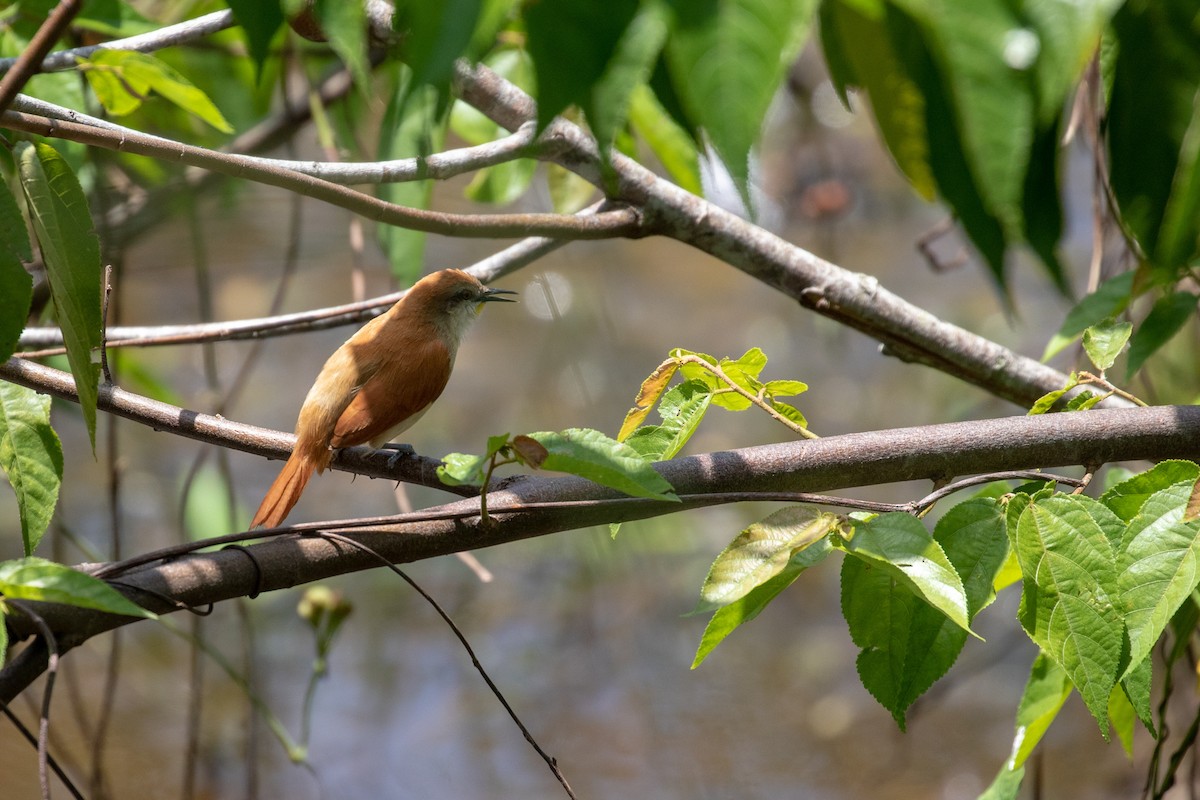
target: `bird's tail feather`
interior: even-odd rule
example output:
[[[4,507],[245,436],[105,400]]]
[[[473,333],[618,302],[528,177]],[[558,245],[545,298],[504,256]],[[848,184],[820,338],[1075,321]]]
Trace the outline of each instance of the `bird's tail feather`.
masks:
[[[250,525],[251,529],[258,527],[277,527],[283,522],[300,497],[315,469],[315,463],[297,449],[285,463],[281,471],[267,492]]]

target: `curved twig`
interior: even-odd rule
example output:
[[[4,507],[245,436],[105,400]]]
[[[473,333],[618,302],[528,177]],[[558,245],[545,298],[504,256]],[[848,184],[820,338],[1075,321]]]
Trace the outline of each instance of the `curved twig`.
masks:
[[[401,206],[336,184],[287,169],[259,164],[240,156],[180,143],[128,130],[116,131],[14,111],[0,113],[0,126],[48,137],[65,139],[92,146],[183,163],[285,189],[344,208],[371,220],[407,229],[455,237],[484,238],[515,238],[535,236],[569,239],[599,239],[645,236],[647,232],[636,209],[629,207],[605,211],[584,217],[549,213],[525,213],[478,215],[438,212]]]

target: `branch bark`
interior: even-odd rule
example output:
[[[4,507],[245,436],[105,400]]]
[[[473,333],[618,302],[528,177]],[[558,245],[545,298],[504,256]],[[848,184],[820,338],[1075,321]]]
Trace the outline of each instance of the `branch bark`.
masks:
[[[633,521],[715,503],[699,494],[714,492],[815,492],[918,479],[934,480],[983,472],[1083,464],[1093,469],[1104,463],[1144,459],[1200,458],[1200,406],[1169,406],[1006,418],[852,434],[706,454],[656,464],[684,500],[682,504],[622,497],[581,478],[520,477],[488,495],[492,524],[480,524],[478,498],[456,501],[428,512],[470,514],[467,518],[426,520],[374,528],[329,528],[334,532],[360,540],[394,563],[405,563],[604,523]],[[254,561],[239,549],[196,554],[120,575],[118,587],[134,601],[160,613],[249,595],[257,590],[270,591],[377,566],[373,558],[353,548],[311,536],[286,536],[249,546]],[[55,633],[63,650],[134,620],[56,604],[31,604]],[[0,672],[0,702],[9,702],[46,668],[37,648],[31,646]],[[528,504],[579,500],[605,501],[565,508],[527,509]],[[34,633],[19,620],[11,622],[16,639]]]

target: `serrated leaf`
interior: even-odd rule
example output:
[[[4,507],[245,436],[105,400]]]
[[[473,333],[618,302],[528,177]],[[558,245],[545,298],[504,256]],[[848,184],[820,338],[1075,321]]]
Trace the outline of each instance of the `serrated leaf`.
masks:
[[[793,406],[782,402],[773,400],[770,406],[779,414],[800,427],[807,428],[808,424],[807,420],[803,414]]]
[[[1061,327],[1048,343],[1042,357],[1042,361],[1047,361],[1078,338],[1087,328],[1124,311],[1130,302],[1136,273],[1129,270],[1105,281],[1092,293],[1086,296],[1069,311]]]
[[[806,570],[821,562],[833,549],[827,537],[818,540],[809,546],[795,552],[780,572],[739,599],[718,609],[707,624],[691,668],[696,669],[726,637],[743,624],[752,620],[776,597],[789,586]]]
[[[57,313],[89,438],[94,452],[99,366],[93,358],[100,345],[101,331],[101,270],[99,244],[85,197],[77,179],[61,156],[49,145],[20,142],[14,151],[20,166],[21,180],[36,235],[47,270],[51,292]]]
[[[81,62],[81,67],[98,98],[110,113],[121,115],[130,113],[141,105],[149,91],[154,91],[165,99],[199,118],[223,133],[232,133],[233,129],[209,97],[170,66],[156,57],[141,52],[103,49],[97,51]]]
[[[675,456],[691,437],[706,413],[713,396],[703,383],[696,381],[687,381],[671,389],[661,397],[659,411],[663,421],[661,425],[645,426],[637,429],[625,439],[625,443],[649,461],[667,460]]]
[[[7,360],[14,352],[30,311],[33,279],[21,262],[33,260],[25,222],[13,196],[5,182],[0,181],[0,363]]]
[[[744,198],[748,198],[749,155],[758,138],[769,105],[806,38],[817,3],[812,0],[670,0],[676,16],[675,28],[667,44],[666,53],[673,84],[693,128],[703,130],[729,171]]]
[[[1105,398],[1105,395],[1095,393],[1088,391],[1083,391],[1070,399],[1065,406],[1065,412],[1085,411],[1092,408]]]
[[[693,613],[701,613],[721,608],[740,599],[781,572],[796,554],[823,538],[838,526],[838,517],[813,506],[800,505],[784,508],[745,528],[715,559],[703,584],[699,604]]]
[[[1102,373],[1111,367],[1127,342],[1132,332],[1132,323],[1109,319],[1087,328],[1083,334],[1083,347],[1090,360]]]
[[[1167,460],[1159,463],[1144,472],[1133,475],[1113,485],[1101,495],[1100,501],[1125,522],[1130,522],[1137,516],[1146,500],[1155,493],[1182,482],[1195,483],[1200,476],[1200,466],[1192,462],[1183,460]]]
[[[1124,636],[1116,569],[1110,529],[1123,530],[1122,522],[1106,507],[1085,496],[1057,495],[1030,503],[1021,514],[1017,524],[1016,549],[1024,578],[1019,620],[1034,642],[1064,669],[1107,737],[1107,706],[1109,694],[1116,683]]]
[[[1010,758],[1005,768],[1014,771],[1022,767],[1056,717],[1072,690],[1072,683],[1064,669],[1043,653],[1039,653],[1032,665],[1030,675],[1019,703],[1016,719],[1016,733]]]
[[[843,608],[855,642],[864,649],[858,660],[859,674],[868,690],[887,707],[903,730],[907,709],[954,664],[966,641],[967,632],[929,604],[917,602],[910,590],[879,569],[868,575],[866,563],[848,559],[843,571]],[[992,601],[992,581],[1008,549],[1003,508],[994,499],[982,498],[967,501],[952,508],[939,520],[934,536],[963,582],[969,618]],[[846,593],[867,593],[864,597],[848,597]]]
[[[0,562],[0,595],[13,599],[60,603],[122,615],[154,619],[156,615],[130,601],[107,584],[86,574],[57,563],[36,557],[28,557],[24,559]]]
[[[1128,669],[1120,684],[1136,716],[1150,733],[1157,738],[1151,707],[1152,675],[1152,658],[1147,658],[1140,664]]]
[[[623,441],[642,423],[653,407],[662,396],[679,366],[674,360],[668,360],[659,365],[642,383],[635,399],[634,407],[628,412],[617,437],[617,441]]]
[[[549,453],[542,468],[577,475],[632,496],[671,501],[679,501],[672,487],[651,465],[629,446],[614,440],[595,430],[574,428],[558,432],[539,432],[527,434],[545,447]]]
[[[1117,565],[1121,604],[1130,641],[1129,664],[1135,667],[1146,659],[1171,618],[1200,582],[1200,522],[1183,522],[1183,515],[1195,484],[1195,480],[1181,482],[1150,495],[1126,529]]]
[[[60,442],[50,423],[50,397],[11,383],[0,381],[0,464],[17,498],[24,554],[31,555],[47,529],[56,505],[63,473],[63,456]]]
[[[807,391],[809,387],[806,383],[798,380],[773,380],[765,383],[764,385],[766,396],[770,397],[793,396],[801,394]]]
[[[1136,718],[1133,707],[1128,698],[1119,685],[1111,691],[1108,706],[1108,717],[1113,730],[1128,758],[1133,758],[1133,746],[1134,724]]]
[[[1072,372],[1063,388],[1046,393],[1036,401],[1027,413],[1027,416],[1041,415],[1050,412],[1063,396],[1078,385],[1078,378],[1076,374]]]
[[[918,597],[938,610],[958,626],[970,633],[966,598],[961,579],[939,545],[924,527],[921,521],[906,513],[892,511],[855,525],[854,536],[838,545],[848,553],[882,570],[904,585]]]
[[[1127,377],[1132,377],[1145,362],[1153,354],[1178,333],[1197,310],[1197,296],[1190,292],[1174,292],[1159,299],[1134,333],[1130,341],[1130,349],[1127,364]]]

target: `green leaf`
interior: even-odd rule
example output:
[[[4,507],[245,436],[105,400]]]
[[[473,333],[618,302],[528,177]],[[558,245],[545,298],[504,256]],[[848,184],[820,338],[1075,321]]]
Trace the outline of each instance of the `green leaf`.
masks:
[[[1090,360],[1102,373],[1112,366],[1128,340],[1132,332],[1132,323],[1109,319],[1085,329],[1083,336],[1083,347]]]
[[[898,725],[904,730],[906,710],[954,664],[966,641],[967,632],[930,604],[917,602],[911,591],[885,572],[873,569],[865,563],[848,558],[843,570],[843,609],[856,644],[863,648],[857,662],[859,674],[868,690],[891,712]],[[1003,510],[995,499],[981,498],[966,501],[950,509],[937,524],[934,536],[962,580],[970,618],[993,600],[992,583],[1008,549]]]
[[[1100,501],[1126,523],[1130,522],[1138,515],[1146,501],[1154,494],[1182,482],[1195,483],[1200,476],[1200,467],[1193,462],[1182,460],[1167,460],[1159,463],[1144,472],[1134,475],[1112,486],[1101,495]]]
[[[16,495],[25,556],[31,555],[47,529],[56,505],[63,473],[63,456],[60,442],[50,423],[50,398],[15,384],[0,381],[0,465]]]
[[[86,427],[94,452],[99,366],[92,358],[100,346],[101,324],[101,270],[99,246],[85,196],[75,176],[61,156],[50,145],[21,142],[14,151],[19,163],[21,178],[35,232],[45,263],[58,320],[63,330],[68,359],[75,382]]]
[[[625,125],[628,118],[633,93],[637,87],[645,85],[666,39],[671,21],[669,10],[661,0],[644,0],[614,45],[607,64],[588,97],[583,100],[583,108],[601,149],[602,156],[606,158],[611,144]]]
[[[1142,663],[1127,670],[1125,677],[1121,680],[1121,686],[1135,714],[1149,732],[1157,737],[1155,729],[1151,707],[1152,675],[1152,658],[1146,658]]]
[[[768,382],[764,385],[766,396],[770,397],[791,396],[802,394],[808,390],[808,384],[797,380],[773,380]]]
[[[813,0],[669,0],[676,14],[676,26],[665,48],[673,85],[693,129],[702,129],[743,194],[748,199],[749,153],[756,142],[770,103],[807,36],[817,3]]]
[[[437,93],[432,87],[411,89],[411,73],[404,70],[390,99],[382,122],[378,150],[379,160],[386,160],[427,155],[440,147],[444,139],[443,129],[435,124]],[[426,233],[382,224],[377,227],[377,237],[390,263],[393,276],[400,284],[409,286],[423,274]],[[378,185],[377,194],[383,200],[416,209],[428,209],[432,195],[432,181],[411,181],[400,183],[387,183]]]
[[[752,620],[777,596],[797,579],[802,572],[822,561],[833,549],[827,536],[802,549],[795,551],[781,571],[737,600],[718,609],[707,624],[691,668],[696,669],[726,637],[743,624]]]
[[[715,559],[703,584],[699,604],[693,613],[700,613],[721,608],[740,599],[781,572],[796,554],[822,539],[838,526],[838,517],[813,506],[800,505],[783,508],[744,529]]]
[[[1186,0],[1154,3],[1125,3],[1112,20],[1118,42],[1116,59],[1111,73],[1112,85],[1106,116],[1106,126],[1111,157],[1110,182],[1120,208],[1123,223],[1136,237],[1156,269],[1173,278],[1196,251],[1200,218],[1188,210],[1196,208],[1197,130],[1197,86],[1200,81],[1200,33],[1194,25],[1195,7]]]
[[[147,94],[151,91],[201,119],[222,133],[232,133],[233,129],[215,105],[202,91],[164,62],[150,55],[138,52],[103,49],[82,60],[80,66],[98,98],[109,112],[118,115],[127,114],[140,107]]]
[[[330,47],[344,63],[352,76],[356,85],[365,92],[369,89],[367,50],[367,27],[364,3],[339,0],[315,0],[313,9]]]
[[[1016,719],[1016,733],[1010,758],[1005,768],[1009,770],[1020,769],[1037,746],[1056,717],[1072,690],[1071,680],[1062,668],[1044,653],[1039,653],[1033,663],[1029,678],[1019,703]]]
[[[444,484],[452,486],[462,485],[473,486],[482,486],[489,458],[483,456],[459,453],[450,453],[443,457],[442,464],[437,469],[438,478]]]
[[[284,23],[284,16],[278,0],[228,0],[227,3],[244,35],[249,53],[255,63],[258,80],[262,78],[264,61],[271,55],[271,42]]]
[[[1136,717],[1133,707],[1128,698],[1120,686],[1116,686],[1110,695],[1108,706],[1108,717],[1115,733],[1128,758],[1133,758],[1133,746],[1134,724]]]
[[[543,468],[577,475],[632,496],[671,501],[679,501],[671,485],[644,459],[628,445],[618,442],[595,430],[574,428],[558,432],[536,432],[527,435],[546,447],[549,454],[543,464]]]
[[[1129,664],[1135,667],[1147,658],[1171,618],[1200,582],[1200,521],[1183,522],[1184,511],[1196,481],[1192,480],[1180,482],[1149,496],[1126,530],[1117,564],[1119,573],[1120,606],[1124,613],[1130,642]]]
[[[961,579],[939,544],[932,537],[919,520],[906,513],[894,512],[877,516],[865,522],[856,522],[853,537],[836,545],[850,554],[885,572],[888,576],[904,585],[914,594],[938,610],[961,628],[970,632],[966,597]]]
[[[1050,412],[1053,408],[1066,393],[1078,385],[1078,376],[1073,371],[1069,376],[1065,386],[1061,389],[1052,391],[1039,398],[1032,406],[1027,414],[1029,416],[1044,414]]]
[[[411,69],[415,84],[448,85],[452,75],[454,62],[466,53],[478,27],[489,19],[493,27],[498,23],[494,14],[484,15],[484,3],[480,0],[410,0],[397,3],[394,27],[405,32],[403,51],[404,60]]]
[[[658,461],[673,458],[692,436],[707,411],[713,396],[709,388],[699,381],[687,381],[674,387],[663,395],[659,404],[659,412],[663,420],[662,424],[654,426],[645,426],[637,429],[625,439],[625,443],[649,461]]]
[[[59,603],[121,615],[154,619],[156,615],[131,602],[106,583],[69,567],[37,557],[28,557],[23,559],[0,562],[0,595],[12,599]]]
[[[1013,770],[1005,766],[1000,771],[986,790],[980,794],[977,800],[1017,800],[1018,795],[1025,775],[1025,768],[1021,767]]]
[[[897,165],[920,195],[931,202],[935,197],[937,189],[930,163],[929,133],[926,127],[926,101],[922,91],[909,72],[907,62],[892,43],[882,2],[831,2],[822,2],[820,12],[822,45],[834,79],[845,103],[847,85],[860,86],[867,94],[880,133]]]
[[[596,187],[584,178],[556,164],[546,163],[546,177],[552,206],[555,212],[561,214],[573,214],[587,206],[597,192]]]
[[[1117,679],[1123,640],[1123,627],[1112,540],[1124,528],[1120,520],[1101,504],[1084,496],[1056,495],[1030,503],[1019,516],[1016,533],[1016,550],[1024,578],[1019,620],[1029,635],[1067,674],[1096,719],[1107,739],[1107,699]]]
[[[514,202],[526,193],[533,180],[537,167],[537,162],[530,159],[516,159],[479,170],[464,191],[464,195],[469,199],[479,203],[487,203],[497,205],[506,205]]]
[[[592,90],[605,74],[609,62],[639,9],[638,0],[615,0],[605,3],[597,3],[590,0],[557,0],[530,4],[525,8],[524,15],[528,36],[527,49],[534,62],[538,89],[538,130],[544,129],[558,114],[571,105],[584,105],[590,102]]]
[[[1096,291],[1086,296],[1070,310],[1062,326],[1048,343],[1042,357],[1042,361],[1047,361],[1078,338],[1084,330],[1124,311],[1129,306],[1136,272],[1129,271],[1110,278],[1101,284]]]
[[[31,306],[33,280],[21,262],[33,260],[25,222],[13,196],[6,183],[0,181],[0,363],[7,360],[15,350],[22,330],[25,326]]]
[[[1147,359],[1178,333],[1192,316],[1196,314],[1198,300],[1197,295],[1190,292],[1174,292],[1159,299],[1134,333],[1131,340],[1127,366],[1127,376],[1132,377]]]
[[[696,195],[703,195],[703,189],[700,176],[699,161],[695,142],[688,134],[665,110],[649,86],[637,86],[631,94],[629,112],[629,122],[634,131],[645,141],[668,175],[678,186]]]

